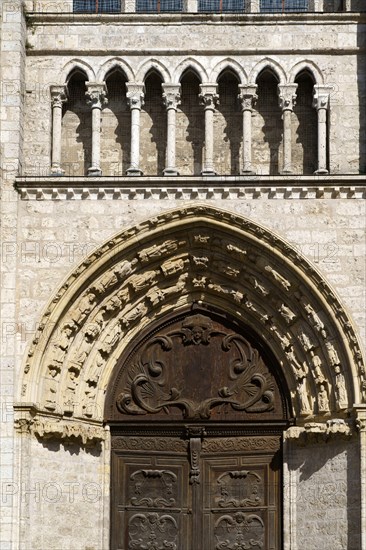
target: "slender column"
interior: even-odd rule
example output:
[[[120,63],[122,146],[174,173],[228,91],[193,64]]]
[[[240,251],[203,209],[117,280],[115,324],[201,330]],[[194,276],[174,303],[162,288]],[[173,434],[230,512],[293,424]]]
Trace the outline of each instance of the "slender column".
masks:
[[[134,13],[136,10],[136,0],[125,0],[124,5],[124,10],[122,10],[126,13]]]
[[[194,13],[198,11],[198,0],[185,0],[184,4],[183,2],[184,11],[190,13]]]
[[[280,108],[282,109],[283,129],[283,167],[281,171],[282,174],[288,174],[292,173],[292,147],[291,124],[291,116],[296,99],[297,84],[290,84],[286,85],[278,85],[279,101]]]
[[[248,0],[248,13],[259,13],[260,11],[260,0]]]
[[[87,103],[91,105],[92,113],[92,160],[91,165],[88,169],[88,176],[101,176],[102,172],[100,166],[100,144],[101,122],[101,111],[103,107],[107,102],[106,95],[106,88],[105,83],[86,82],[87,88],[86,94],[87,98]]]
[[[309,3],[309,10],[315,12],[319,13],[323,12],[323,8],[324,8],[323,4],[323,0],[311,0]]]
[[[179,175],[176,166],[176,114],[177,108],[180,103],[180,84],[163,84],[163,99],[167,112],[167,133],[166,156],[166,166],[164,170],[164,176],[174,176]]]
[[[316,108],[318,117],[318,168],[315,172],[316,175],[328,174],[327,165],[327,113],[329,105],[329,95],[333,88],[328,86],[315,85],[313,92],[313,107]]]
[[[361,493],[360,520],[360,531],[361,535],[360,546],[360,550],[366,550],[366,405],[356,405],[355,409],[357,417],[356,424],[358,428],[359,434],[360,471],[360,489]]]
[[[204,106],[205,114],[205,149],[204,147],[205,156],[201,174],[202,176],[217,175],[214,169],[213,156],[213,122],[215,107],[218,100],[217,89],[217,84],[200,84],[200,96],[201,102]]]
[[[131,138],[130,161],[130,166],[127,170],[127,175],[132,176],[141,176],[142,172],[140,168],[140,115],[141,109],[144,103],[144,83],[131,83],[133,82],[127,84],[127,98],[131,111]]]
[[[67,99],[67,89],[65,85],[60,86],[51,86],[50,90],[51,92],[52,116],[52,154],[51,175],[59,176],[64,174],[64,172],[61,168],[61,146],[62,124],[62,105]]]
[[[240,92],[238,96],[241,104],[243,115],[243,167],[241,171],[242,174],[255,174],[255,171],[252,166],[252,124],[251,120],[252,116],[252,109],[257,97],[256,93],[257,85],[253,84],[251,85],[239,85]]]

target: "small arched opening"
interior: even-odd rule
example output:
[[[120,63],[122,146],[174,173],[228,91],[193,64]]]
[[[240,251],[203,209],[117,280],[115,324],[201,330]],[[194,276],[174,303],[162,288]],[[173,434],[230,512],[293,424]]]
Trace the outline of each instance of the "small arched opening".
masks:
[[[176,135],[177,151],[177,167],[181,175],[200,175],[202,167],[204,136],[204,110],[199,98],[201,81],[193,70],[188,69],[182,76],[181,81],[181,103],[180,108],[177,113],[177,131]]]
[[[68,177],[85,175],[91,163],[91,149],[92,145],[91,136],[91,109],[86,100],[86,85],[87,77],[85,73],[79,69],[75,69],[70,75],[67,81],[68,95],[68,99],[63,106],[62,133],[61,141],[62,159],[62,168]]]
[[[275,74],[269,69],[264,69],[259,75],[257,79],[257,95],[258,97],[254,113],[252,128],[253,156],[253,163],[259,175],[278,175],[282,162],[282,129],[281,110],[279,106],[277,86],[278,86],[278,80]]]

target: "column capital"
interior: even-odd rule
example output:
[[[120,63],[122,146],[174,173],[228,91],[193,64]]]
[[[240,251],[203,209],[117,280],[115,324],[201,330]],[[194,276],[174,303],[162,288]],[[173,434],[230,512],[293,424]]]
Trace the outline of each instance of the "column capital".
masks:
[[[362,404],[360,405],[358,404],[354,406],[354,410],[356,418],[356,425],[358,430],[366,433],[366,405]]]
[[[164,104],[167,109],[172,109],[176,110],[179,105],[180,105],[181,101],[181,97],[180,92],[181,92],[181,88],[180,84],[169,84],[162,83],[163,91],[163,100]]]
[[[218,101],[219,97],[217,91],[218,85],[215,83],[206,83],[204,84],[200,84],[200,92],[199,97],[204,108],[214,110]]]
[[[131,109],[136,109],[140,110],[144,104],[144,84],[142,83],[126,82],[127,89],[127,93],[126,95],[128,103]]]
[[[92,108],[98,108],[100,109],[107,104],[107,97],[106,99],[107,91],[106,86],[104,82],[98,83],[100,82],[86,82],[87,90],[85,94],[87,98],[87,103],[91,105]]]
[[[239,85],[239,93],[238,98],[241,103],[242,111],[247,111],[245,110],[251,111],[258,97],[256,94],[257,86],[256,84],[249,84],[247,85]]]
[[[329,103],[330,94],[335,88],[332,86],[314,85],[313,90],[313,107],[317,109],[317,110],[322,109],[328,109]]]
[[[65,85],[51,85],[50,87],[51,101],[52,107],[62,107],[62,105],[67,99],[67,86]]]
[[[296,93],[298,85],[296,84],[286,84],[280,85],[278,85],[279,105],[282,111],[292,111],[296,103]]]

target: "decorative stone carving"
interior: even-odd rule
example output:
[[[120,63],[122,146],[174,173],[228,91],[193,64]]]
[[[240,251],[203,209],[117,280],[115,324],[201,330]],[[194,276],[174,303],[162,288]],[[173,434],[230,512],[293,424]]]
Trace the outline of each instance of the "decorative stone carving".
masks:
[[[328,355],[330,363],[332,366],[336,366],[340,365],[340,360],[338,356],[338,354],[335,348],[332,344],[331,342],[326,342],[325,345]]]
[[[323,375],[322,368],[322,362],[319,356],[314,353],[313,351],[310,351],[312,365],[313,367],[313,372],[314,378],[317,383],[322,384],[325,380],[324,373]]]
[[[292,346],[288,349],[286,349],[285,353],[288,360],[292,369],[295,374],[296,378],[301,379],[307,376],[307,375],[309,371],[308,367],[305,362],[302,365],[297,358],[294,350]]]
[[[85,396],[82,403],[82,411],[84,416],[88,418],[91,418],[95,416],[96,408],[95,397],[96,399],[96,390],[94,384],[88,386],[85,391]]]
[[[206,270],[208,267],[210,260],[211,259],[207,257],[191,256],[191,260],[194,267],[199,270]]]
[[[92,310],[96,302],[96,296],[94,292],[89,291],[81,298],[75,307],[70,309],[69,316],[73,322],[80,326]]]
[[[68,371],[68,375],[66,383],[66,386],[64,394],[64,412],[68,415],[72,415],[76,404],[75,399],[75,392],[77,387],[78,381],[77,382],[78,372],[73,368]]]
[[[72,370],[76,372],[80,372],[84,364],[93,345],[95,339],[99,333],[99,329],[98,325],[94,324],[89,324],[83,335],[84,338],[76,352],[76,355],[70,359],[70,363]]]
[[[289,307],[282,303],[279,308],[279,312],[284,318],[288,324],[290,324],[296,319],[296,315]]]
[[[335,394],[337,410],[347,409],[348,404],[347,391],[346,389],[345,380],[340,368],[337,364],[335,367]]]
[[[185,289],[187,280],[189,274],[183,273],[179,278],[176,285],[169,287],[165,288],[161,288],[157,286],[149,290],[146,296],[151,303],[154,306],[166,300],[169,296],[180,293]]]
[[[148,271],[134,275],[129,278],[128,283],[136,293],[144,290],[152,285],[156,283],[157,276],[159,275],[159,272],[155,270],[156,271]]]
[[[288,334],[282,334],[282,333],[278,331],[277,327],[274,325],[271,330],[274,331],[280,341],[281,346],[283,350],[290,352],[291,352],[291,348],[293,350],[292,346],[291,341]]]
[[[185,266],[188,261],[186,259],[186,261],[181,258],[177,259],[170,259],[166,261],[161,265],[161,269],[165,277],[168,277],[177,273],[178,273],[182,272],[185,268]]]
[[[49,377],[45,381],[44,392],[46,397],[45,402],[45,407],[47,410],[54,411],[57,409],[56,397],[58,390],[58,383],[60,371],[59,367],[55,365],[49,365]]]
[[[306,352],[307,352],[314,349],[314,345],[311,340],[307,333],[303,330],[299,333],[298,337],[301,344],[305,351]]]
[[[103,275],[91,288],[95,293],[103,295],[108,289],[112,288],[120,281],[122,281],[134,272],[138,260],[135,258],[131,261],[124,260],[120,263],[114,268]]]
[[[303,426],[294,426],[287,429],[284,433],[285,439],[294,440],[301,444],[305,444],[323,441],[327,441],[331,437],[348,437],[352,436],[353,432],[349,424],[348,424],[342,419],[333,419],[323,423],[308,422]]]
[[[326,338],[327,334],[325,330],[324,324],[321,320],[319,316],[310,304],[305,302],[303,305],[310,321],[314,327],[323,337],[324,338]]]
[[[215,261],[212,266],[214,270],[215,270],[228,276],[231,278],[236,278],[238,277],[240,273],[240,269],[234,268],[236,267],[231,266],[224,262],[219,261]]]
[[[246,277],[244,276],[251,284],[256,291],[263,296],[268,296],[270,292],[269,291],[266,287],[253,276]]]
[[[288,292],[291,287],[291,283],[285,278],[281,275],[269,265],[266,265],[264,269],[272,275],[273,279],[277,282]]]
[[[246,260],[247,252],[246,250],[242,249],[237,246],[232,244],[228,244],[226,247],[228,252],[231,254],[232,254],[241,260]]]
[[[52,355],[52,360],[51,364],[57,365],[61,366],[63,363],[70,344],[70,340],[74,330],[73,324],[66,324],[61,332],[60,337],[57,343],[53,348]]]
[[[138,253],[138,257],[142,263],[146,263],[152,260],[159,258],[175,251],[186,243],[185,241],[179,241],[170,239],[166,241],[159,245],[155,244],[145,249]]]
[[[179,304],[184,305],[200,300],[218,304],[218,300],[224,303],[231,315],[246,316],[246,310],[235,305],[247,301],[250,321],[254,330],[270,337],[272,332],[278,342],[277,353],[286,370],[287,363],[300,380],[304,375],[304,357],[315,374],[315,367],[309,352],[317,353],[322,363],[321,370],[327,388],[329,404],[336,410],[345,411],[337,394],[335,367],[340,365],[342,376],[349,382],[347,402],[351,405],[353,398],[366,400],[365,366],[356,336],[346,313],[322,277],[301,257],[296,260],[296,271],[290,266],[297,256],[291,248],[279,238],[273,240],[271,233],[253,223],[208,206],[189,205],[183,209],[158,215],[134,228],[125,230],[83,261],[62,286],[50,303],[35,335],[24,364],[23,400],[27,402],[43,403],[44,413],[56,414],[56,410],[45,406],[49,396],[48,406],[55,406],[55,399],[51,394],[58,396],[58,402],[63,406],[67,371],[65,360],[76,357],[81,340],[82,325],[86,321],[98,326],[103,341],[94,340],[83,365],[88,369],[84,376],[76,377],[77,385],[82,379],[95,386],[99,403],[103,409],[103,391],[99,386],[103,369],[106,375],[113,368],[112,349],[116,348],[127,328],[115,315],[123,317],[126,309],[127,323],[129,314],[137,305],[135,298],[149,293],[149,285],[142,282],[140,296],[129,281],[137,274],[144,280],[149,263],[137,260],[138,252],[148,249],[152,243],[151,226],[156,232],[156,246],[170,240],[178,240],[177,224],[184,222],[184,239],[187,243],[178,251],[180,257],[175,258],[173,252],[152,261],[157,270],[150,284],[157,292],[159,301],[147,299],[141,307],[145,312],[140,318],[135,310],[137,324],[146,314],[154,316],[153,308],[164,300],[164,311],[169,312],[172,306],[168,301],[175,288],[179,294]],[[186,262],[189,255],[205,256],[209,242],[210,255],[219,254],[223,261],[235,268],[243,265],[244,273],[237,280],[234,288],[195,273],[191,263]],[[299,292],[288,292],[283,301],[291,310],[308,321],[307,325],[296,319],[289,331],[285,331],[282,316],[276,308],[277,298],[274,294],[275,276],[265,270],[266,266],[281,266],[280,273],[289,284],[278,284],[275,290],[290,289]],[[266,293],[256,286],[255,281],[274,296],[264,310],[267,320],[249,308],[266,301],[258,299]],[[307,386],[311,403],[317,404],[316,384],[308,378]],[[65,366],[64,376],[52,376],[49,369],[52,364]],[[181,278],[171,286],[165,287],[174,270]],[[296,385],[291,372],[285,372],[291,390],[295,391]],[[74,414],[80,414],[82,423],[86,421],[80,406]],[[261,249],[262,242],[266,249],[266,264]],[[300,336],[305,331],[312,344]],[[242,281],[244,274],[254,279]],[[55,391],[45,388],[49,382]],[[76,395],[83,397],[83,387]],[[39,383],[38,375],[43,377],[43,384]],[[228,226],[222,233],[220,225]],[[335,350],[327,346],[329,340]],[[186,261],[182,270],[181,260]],[[124,255],[129,259],[121,262]],[[232,234],[229,242],[229,227]],[[210,241],[205,238],[211,235]]]
[[[329,403],[328,394],[324,384],[320,384],[319,390],[318,393],[318,409],[320,413],[328,413],[329,411]]]
[[[143,303],[139,303],[138,305],[127,312],[126,312],[121,320],[121,324],[124,326],[128,328],[131,324],[139,319],[144,316],[147,312],[147,308],[145,304]]]
[[[311,406],[307,389],[306,381],[305,377],[298,379],[297,391],[299,399],[300,407],[300,414],[303,415],[307,416],[307,415],[311,414],[312,410],[312,406]]]

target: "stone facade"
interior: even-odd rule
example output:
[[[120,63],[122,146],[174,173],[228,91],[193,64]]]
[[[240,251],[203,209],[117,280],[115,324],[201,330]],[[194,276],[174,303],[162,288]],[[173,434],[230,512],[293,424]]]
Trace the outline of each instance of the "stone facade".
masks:
[[[264,337],[283,369],[291,394],[296,423],[284,435],[283,550],[306,548],[366,550],[365,328],[366,192],[365,15],[358,1],[332,2],[309,2],[310,9],[326,13],[263,14],[252,0],[246,14],[198,14],[196,1],[188,0],[185,14],[134,14],[134,2],[122,2],[121,14],[71,14],[71,1],[2,2],[1,41],[2,310],[1,545],[4,550],[35,549],[106,550],[109,546],[110,435],[103,423],[104,396],[115,362],[127,344],[152,320],[203,296],[210,303],[223,306]],[[234,269],[229,276],[217,263],[217,245],[206,245],[207,266],[197,270],[192,254],[195,224],[205,229],[207,239],[226,233],[226,264]],[[111,268],[125,269],[118,283],[130,293],[112,302]],[[185,243],[179,249],[145,257],[146,250],[174,240],[178,234]],[[101,342],[112,349],[98,373],[98,382],[87,383],[94,377]],[[261,252],[256,261],[239,256],[244,246]],[[96,303],[104,331],[95,335]],[[296,374],[297,366],[309,369],[304,375]],[[114,338],[122,326],[122,339]]]

